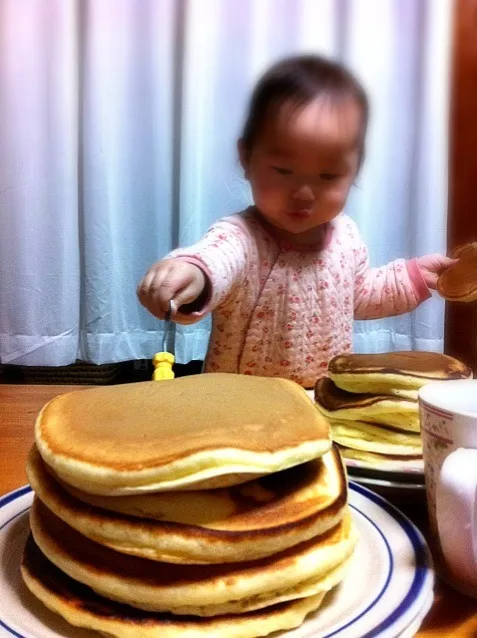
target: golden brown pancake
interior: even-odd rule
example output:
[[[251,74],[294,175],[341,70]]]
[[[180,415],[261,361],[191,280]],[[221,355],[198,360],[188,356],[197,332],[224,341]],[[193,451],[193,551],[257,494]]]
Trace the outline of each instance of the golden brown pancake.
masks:
[[[223,615],[215,617],[182,616],[145,611],[109,600],[96,594],[92,589],[75,581],[56,567],[43,555],[30,536],[25,549],[21,569],[23,579],[30,592],[52,611],[61,616],[72,625],[89,629],[120,638],[182,638],[187,635],[196,638],[225,638],[229,636],[236,638],[256,638],[276,631],[292,629],[302,624],[307,614],[315,610],[320,606],[324,593],[282,603],[269,607],[238,615]]]
[[[471,377],[471,370],[461,362],[451,357],[440,353],[419,351],[372,354],[346,354],[335,357],[331,360],[329,367],[329,376],[338,387],[349,392],[362,393],[385,394],[400,396],[416,399],[419,388],[428,383],[435,380],[461,379]]]
[[[89,389],[58,396],[45,406],[37,419],[35,433],[37,446],[44,460],[63,481],[86,492],[109,495],[217,487],[242,483],[254,477],[275,472],[312,460],[329,450],[331,442],[328,424],[317,411],[304,390],[296,383],[283,379],[218,373],[187,376],[165,383],[147,382]]]
[[[318,380],[315,387],[315,400],[318,408],[329,420],[340,420],[363,421],[393,426],[403,430],[414,431],[418,432],[420,428],[419,419],[419,410],[417,401],[402,397],[383,395],[349,393],[337,387],[330,378],[325,377]]]
[[[31,486],[44,504],[66,523],[92,540],[121,552],[155,560],[177,563],[202,564],[247,561],[270,555],[326,532],[340,521],[346,508],[347,494],[346,476],[339,452],[335,445],[331,451],[314,461],[238,486],[208,491],[165,493],[150,495],[107,497],[94,496],[60,484],[48,471],[35,446],[30,452],[27,463],[27,473]]]
[[[31,529],[35,542],[46,557],[70,577],[91,587],[102,596],[140,608],[153,611],[166,611],[183,614],[186,609],[195,615],[214,615],[231,607],[245,610],[269,605],[271,600],[298,597],[295,590],[313,586],[352,555],[358,537],[348,511],[337,526],[323,535],[272,556],[255,561],[217,565],[186,566],[155,562],[118,553],[91,541],[65,524],[35,498],[30,514]]]
[[[340,447],[341,454],[345,460],[357,462],[361,468],[365,468],[384,471],[405,472],[410,472],[423,473],[424,469],[424,464],[422,456],[405,456],[375,453],[362,450],[351,449],[344,447]]]
[[[458,259],[464,254],[473,252],[477,246],[477,242],[473,242],[471,243],[464,244],[456,247],[450,252],[449,257],[453,259]]]
[[[369,452],[387,455],[398,455],[404,457],[422,455],[422,443],[421,436],[417,433],[400,430],[379,424],[368,423],[361,421],[337,420],[331,422],[333,438],[336,443],[343,447]]]
[[[437,288],[438,293],[444,298],[450,301],[454,301],[469,302],[477,300],[477,242],[458,247],[451,252],[451,257],[460,259],[459,261],[445,270],[438,279]]]

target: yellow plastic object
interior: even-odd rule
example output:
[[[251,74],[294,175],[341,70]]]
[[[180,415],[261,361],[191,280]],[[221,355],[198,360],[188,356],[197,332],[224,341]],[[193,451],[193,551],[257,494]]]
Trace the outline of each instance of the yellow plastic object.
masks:
[[[174,364],[175,358],[173,354],[166,352],[160,352],[155,354],[152,361],[153,361],[154,370],[153,375],[153,380],[157,380],[159,381],[164,380],[173,379],[175,375],[172,369],[172,365]]]

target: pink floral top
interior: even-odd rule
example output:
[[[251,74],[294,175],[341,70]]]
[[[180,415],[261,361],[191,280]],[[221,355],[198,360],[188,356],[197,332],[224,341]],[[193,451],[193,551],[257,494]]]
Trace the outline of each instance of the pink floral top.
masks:
[[[202,268],[210,280],[210,296],[204,307],[197,312],[177,315],[177,321],[184,324],[195,323],[209,312],[213,311],[213,322],[205,370],[291,378],[308,389],[313,387],[317,378],[325,374],[330,358],[352,349],[353,320],[378,318],[410,312],[431,295],[415,261],[398,260],[379,268],[370,268],[368,252],[353,221],[343,214],[330,222],[326,240],[321,248],[301,249],[274,240],[253,214],[253,208],[244,212],[224,218],[215,223],[198,243],[189,248],[175,250],[168,257],[184,259]]]

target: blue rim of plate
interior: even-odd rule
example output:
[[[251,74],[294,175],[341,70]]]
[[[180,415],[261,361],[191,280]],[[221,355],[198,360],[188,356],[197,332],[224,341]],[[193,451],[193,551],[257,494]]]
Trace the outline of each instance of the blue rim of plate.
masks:
[[[392,517],[405,533],[413,549],[416,564],[414,576],[408,590],[401,601],[387,617],[360,638],[376,638],[385,631],[392,627],[415,603],[426,587],[426,583],[430,578],[433,583],[432,561],[426,541],[415,525],[397,508],[382,497],[357,483],[350,481],[349,486],[350,490],[362,495],[376,504]],[[323,638],[335,637],[369,612],[380,600],[388,586],[391,578],[393,569],[392,554],[390,554],[391,561],[385,584],[380,592],[362,613],[331,633],[324,635]],[[389,545],[381,531],[373,521],[357,507],[350,506],[370,521],[383,539],[389,552]]]
[[[360,638],[376,638],[399,620],[415,603],[425,587],[427,579],[432,578],[431,572],[432,562],[426,542],[417,527],[397,508],[376,493],[350,480],[349,489],[363,496],[380,507],[397,522],[406,535],[414,551],[416,567],[413,580],[408,590],[401,601],[387,617]],[[380,591],[363,611],[338,628],[321,638],[335,638],[371,611],[383,596],[388,586],[392,576],[394,565],[392,553],[388,542],[383,533],[370,517],[354,505],[350,506],[367,520],[379,534],[384,542],[388,553],[389,563],[388,571],[385,582]],[[7,505],[32,491],[31,486],[24,486],[0,498],[0,510]],[[9,627],[0,617],[0,626],[13,636],[17,638],[30,638]],[[0,527],[0,531],[17,516],[17,513]]]

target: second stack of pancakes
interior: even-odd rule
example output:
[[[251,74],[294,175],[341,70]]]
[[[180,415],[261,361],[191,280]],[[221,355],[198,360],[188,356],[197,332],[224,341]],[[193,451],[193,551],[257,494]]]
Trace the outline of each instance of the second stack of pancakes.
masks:
[[[418,400],[418,390],[431,381],[469,378],[472,374],[470,369],[459,361],[444,354],[420,351],[375,354],[343,354],[332,359],[329,366],[329,376],[318,380],[315,389],[315,399],[318,409],[329,419],[334,440],[339,444],[343,456],[351,461],[357,461],[364,467],[394,470],[422,471],[423,467]]]
[[[32,534],[27,543],[22,568],[23,579],[34,596],[71,623],[112,635],[169,638],[177,636],[260,636],[299,625],[308,613],[318,609],[326,593],[344,579],[358,538],[348,509],[346,476],[337,448],[332,448],[329,427],[301,387],[289,381],[245,376],[212,374],[159,383],[153,382],[75,392],[54,399],[41,413],[36,424],[36,445],[29,455],[27,471],[35,496],[30,518]]]

